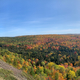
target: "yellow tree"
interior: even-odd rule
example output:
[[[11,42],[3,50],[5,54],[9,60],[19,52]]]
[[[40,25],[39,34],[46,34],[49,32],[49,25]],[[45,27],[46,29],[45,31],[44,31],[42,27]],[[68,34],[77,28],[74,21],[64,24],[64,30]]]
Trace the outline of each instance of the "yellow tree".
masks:
[[[72,79],[76,77],[75,72],[70,70],[68,73],[68,78],[71,79]]]

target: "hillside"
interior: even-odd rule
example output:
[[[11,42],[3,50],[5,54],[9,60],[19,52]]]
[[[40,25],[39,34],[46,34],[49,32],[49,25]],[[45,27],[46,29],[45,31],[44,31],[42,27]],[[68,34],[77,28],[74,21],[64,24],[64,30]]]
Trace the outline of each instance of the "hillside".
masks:
[[[10,37],[1,37],[0,40],[0,59],[6,62],[11,65],[11,67],[9,66],[13,72],[13,74],[19,78],[21,77],[21,71],[23,71],[26,78],[27,75],[27,80],[28,80],[28,75],[31,77],[36,80],[40,79],[41,80],[62,80],[67,80],[71,79],[78,80],[80,75],[79,73],[80,71],[80,39],[80,35],[74,35],[68,34],[70,35],[36,35],[26,36]],[[4,69],[8,68],[6,64],[6,68],[3,66],[3,70]],[[13,69],[17,68],[17,70],[15,70]],[[16,71],[18,70],[19,72],[17,73]],[[13,65],[15,68],[12,68]],[[18,75],[15,75],[16,74]]]

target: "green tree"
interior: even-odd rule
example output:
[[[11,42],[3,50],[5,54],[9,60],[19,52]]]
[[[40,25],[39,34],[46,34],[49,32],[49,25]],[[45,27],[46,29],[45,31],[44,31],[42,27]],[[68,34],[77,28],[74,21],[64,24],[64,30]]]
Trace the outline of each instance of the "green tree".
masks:
[[[58,78],[59,75],[56,71],[55,76],[55,80],[58,80],[59,76]]]
[[[31,67],[30,75],[31,74],[33,77],[35,74],[33,67]]]
[[[76,75],[79,76],[80,76],[80,70],[79,68],[76,72]]]

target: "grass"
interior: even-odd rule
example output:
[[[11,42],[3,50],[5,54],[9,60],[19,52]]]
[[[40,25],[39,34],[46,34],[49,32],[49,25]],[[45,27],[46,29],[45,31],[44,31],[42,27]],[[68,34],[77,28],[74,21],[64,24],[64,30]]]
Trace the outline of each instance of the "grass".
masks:
[[[4,80],[1,76],[0,79],[0,80]]]
[[[17,80],[13,75],[12,77],[12,72],[11,71],[0,68],[0,78],[3,78],[5,80]]]
[[[22,76],[24,76],[28,79],[26,80],[35,80],[32,76],[27,73],[23,72],[22,71]]]
[[[75,80],[80,80],[80,75],[79,77]]]

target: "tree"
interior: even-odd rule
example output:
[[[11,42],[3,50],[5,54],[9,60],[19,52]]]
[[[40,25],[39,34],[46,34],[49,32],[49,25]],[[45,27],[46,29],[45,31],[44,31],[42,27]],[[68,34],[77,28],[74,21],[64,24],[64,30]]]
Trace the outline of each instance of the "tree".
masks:
[[[49,63],[48,64],[49,69],[52,69],[52,66],[56,63],[51,62]]]
[[[80,76],[80,70],[79,68],[76,72],[76,75],[79,76]]]
[[[31,67],[30,75],[31,74],[33,77],[35,75],[33,67]]]
[[[43,61],[41,63],[43,67],[45,64],[45,62]]]
[[[58,80],[58,77],[59,75],[57,71],[55,74],[55,80]]]
[[[68,73],[68,78],[71,79],[72,79],[76,77],[75,72],[70,70]]]

